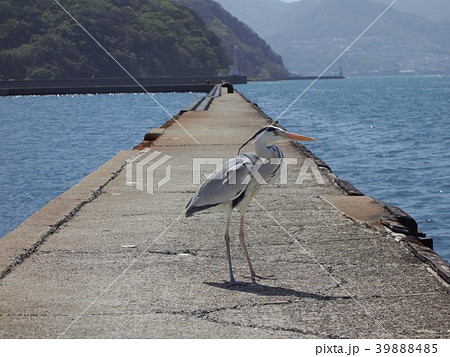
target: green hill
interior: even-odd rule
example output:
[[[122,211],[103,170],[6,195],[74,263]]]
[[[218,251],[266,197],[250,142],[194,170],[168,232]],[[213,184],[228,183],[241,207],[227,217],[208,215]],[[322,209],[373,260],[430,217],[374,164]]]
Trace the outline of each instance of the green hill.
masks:
[[[222,41],[224,46],[229,53],[231,53],[233,46],[237,45],[238,49],[239,69],[250,77],[261,79],[277,79],[289,77],[289,71],[284,67],[282,57],[274,52],[266,42],[255,32],[248,26],[226,11],[221,5],[214,1],[208,0],[173,0],[179,4],[185,6],[195,11],[203,20],[209,29],[215,33]]]
[[[216,75],[218,70],[227,68],[230,62],[230,54],[225,51],[218,37],[208,29],[195,12],[166,0],[79,0],[60,2],[132,75],[140,77],[199,75]],[[13,78],[47,78],[113,77],[126,76],[124,72],[53,0],[0,0],[0,79]]]

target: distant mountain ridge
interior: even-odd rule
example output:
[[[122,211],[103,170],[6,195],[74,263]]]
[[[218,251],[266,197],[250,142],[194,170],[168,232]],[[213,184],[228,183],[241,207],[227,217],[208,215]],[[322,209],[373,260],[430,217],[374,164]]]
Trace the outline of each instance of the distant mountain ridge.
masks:
[[[386,7],[387,0],[305,0],[286,4],[277,0],[216,0],[228,10],[251,27],[270,44],[273,49],[282,55],[286,67],[291,71],[303,74],[317,74],[324,70]],[[393,73],[412,70],[418,73],[439,72],[450,73],[450,64],[448,59],[450,55],[450,22],[436,22],[423,17],[391,8],[336,64],[332,70],[337,71],[341,65],[346,73],[364,74],[377,73]],[[444,5],[442,11],[448,11],[449,5]],[[438,4],[443,4],[442,0],[431,0]],[[411,5],[419,5],[415,0],[411,0]],[[415,7],[411,6],[410,11]]]
[[[402,0],[398,0],[393,7],[398,10],[422,16],[432,21],[450,21],[450,1],[446,0],[408,0],[406,1]],[[387,5],[391,4],[393,0],[374,0]]]
[[[284,66],[281,56],[273,51],[269,45],[256,33],[247,25],[232,15],[216,2],[209,0],[172,0],[178,4],[189,8],[196,12],[203,20],[206,24],[207,28],[215,33],[222,41],[224,47],[230,54],[235,44],[237,47],[239,65],[239,70],[252,78],[261,79],[277,79],[289,77],[289,72]]]

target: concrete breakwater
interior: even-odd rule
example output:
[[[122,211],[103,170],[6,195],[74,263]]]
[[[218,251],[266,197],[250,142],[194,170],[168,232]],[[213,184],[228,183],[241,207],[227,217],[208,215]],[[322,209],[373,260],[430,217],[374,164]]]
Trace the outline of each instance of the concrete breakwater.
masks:
[[[269,121],[259,109],[240,95],[222,90],[222,94],[211,98],[204,110],[189,110],[147,135],[137,150],[123,151],[68,191],[57,198],[0,241],[0,337],[29,338],[157,338],[293,338],[449,338],[450,330],[447,308],[449,295],[448,266],[433,251],[422,244],[409,217],[400,211],[362,194],[355,188],[336,177],[322,161],[302,146],[282,145],[285,156],[296,161],[287,171],[286,184],[279,183],[264,187],[247,214],[247,244],[256,269],[262,273],[274,274],[278,280],[229,287],[222,281],[228,278],[225,247],[223,239],[224,215],[220,213],[206,214],[184,219],[183,213],[186,203],[195,191],[193,158],[230,158],[236,155],[238,147]],[[137,163],[145,170],[158,159],[167,156],[166,164],[159,166],[152,193],[137,187]],[[246,282],[247,266],[236,239],[238,218],[234,215],[231,233],[236,278]],[[310,169],[301,184],[297,182],[305,162],[314,163],[323,180],[318,182]],[[170,180],[158,188],[156,181],[164,177],[170,164]],[[214,167],[204,167],[204,174]]]
[[[84,78],[45,80],[14,80],[0,81],[0,96],[33,95],[56,95],[79,94],[131,93],[141,93],[146,91],[151,93],[156,92],[208,92],[213,88],[215,83],[227,82],[235,84],[244,84],[248,81],[246,76],[198,76],[194,77],[168,77],[146,78],[137,78],[136,81],[128,77],[120,78]]]

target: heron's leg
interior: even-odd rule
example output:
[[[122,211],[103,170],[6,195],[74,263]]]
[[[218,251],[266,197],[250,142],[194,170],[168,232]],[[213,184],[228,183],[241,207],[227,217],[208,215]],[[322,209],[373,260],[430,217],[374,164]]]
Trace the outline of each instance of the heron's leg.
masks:
[[[276,279],[272,276],[263,276],[256,274],[252,266],[251,262],[246,245],[244,239],[244,217],[242,214],[240,220],[239,238],[246,258],[249,266],[250,272],[250,277],[254,283],[255,281],[256,283],[256,278],[261,279],[271,279],[275,280]]]
[[[234,284],[235,282],[234,276],[233,275],[231,258],[230,243],[229,231],[229,227],[230,223],[231,215],[227,215],[226,227],[225,236],[225,240],[227,251],[227,255],[229,268],[230,280],[230,284]]]
[[[246,245],[244,239],[244,216],[242,215],[241,214],[240,221],[239,236],[240,242],[242,246],[244,253],[245,256],[247,260],[249,267],[252,281],[256,282],[255,281],[255,277],[256,275],[252,266],[251,262]]]

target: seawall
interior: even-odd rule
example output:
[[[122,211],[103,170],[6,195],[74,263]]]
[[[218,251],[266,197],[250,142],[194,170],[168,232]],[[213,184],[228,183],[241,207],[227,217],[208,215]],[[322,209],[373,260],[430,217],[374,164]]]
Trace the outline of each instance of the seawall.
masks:
[[[213,88],[215,83],[229,82],[235,84],[244,84],[248,81],[246,76],[197,76],[193,77],[166,77],[144,78],[137,78],[136,81],[128,77],[120,78],[74,78],[47,80],[14,80],[0,81],[0,96],[37,95],[57,95],[80,94],[132,93],[140,93],[147,92],[151,93],[158,92],[208,92]]]

